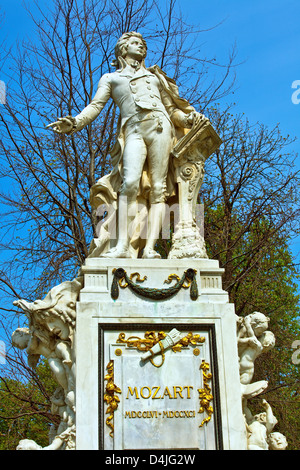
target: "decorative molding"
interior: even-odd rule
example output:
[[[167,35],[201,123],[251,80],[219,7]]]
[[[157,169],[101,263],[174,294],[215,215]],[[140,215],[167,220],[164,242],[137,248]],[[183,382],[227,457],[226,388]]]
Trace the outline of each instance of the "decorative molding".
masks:
[[[180,280],[177,275],[171,274],[165,282],[166,283],[170,283],[172,279],[176,278],[177,281],[175,285],[169,288],[164,288],[160,289],[140,286],[132,281],[133,276],[137,276],[137,282],[144,282],[148,277],[141,278],[139,273],[134,273],[129,277],[123,268],[115,268],[113,271],[113,279],[111,287],[111,297],[115,300],[117,300],[119,296],[119,287],[124,288],[129,287],[132,291],[140,296],[153,300],[165,300],[178,293],[181,288],[190,288],[190,297],[194,302],[198,297],[198,290],[196,276],[197,271],[190,268],[185,271]]]

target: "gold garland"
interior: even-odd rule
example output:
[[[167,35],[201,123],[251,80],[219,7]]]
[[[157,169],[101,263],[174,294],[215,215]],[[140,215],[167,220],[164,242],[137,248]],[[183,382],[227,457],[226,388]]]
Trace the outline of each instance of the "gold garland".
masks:
[[[198,413],[204,413],[205,410],[208,416],[203,419],[199,427],[202,427],[205,423],[207,424],[211,419],[213,412],[213,408],[210,404],[211,400],[213,399],[213,395],[211,393],[211,389],[208,384],[208,381],[212,379],[212,375],[209,371],[209,364],[204,361],[203,359],[199,369],[202,369],[203,379],[203,389],[198,389],[200,402],[200,408]]]
[[[104,397],[104,401],[109,405],[105,413],[109,415],[106,420],[106,424],[111,430],[109,434],[113,438],[114,428],[113,422],[114,413],[118,407],[120,400],[118,396],[114,394],[117,393],[121,394],[121,389],[114,384],[114,361],[112,360],[108,363],[107,368],[108,374],[104,378],[107,382]]]

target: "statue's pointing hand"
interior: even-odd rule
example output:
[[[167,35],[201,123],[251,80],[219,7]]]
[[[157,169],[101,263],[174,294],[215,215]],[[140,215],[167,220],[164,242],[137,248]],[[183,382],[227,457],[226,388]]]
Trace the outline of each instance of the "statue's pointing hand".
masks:
[[[67,134],[71,133],[74,127],[74,120],[75,119],[70,116],[66,116],[68,117],[64,117],[60,118],[56,121],[46,126],[46,129],[50,129],[50,128],[57,133],[62,134]]]

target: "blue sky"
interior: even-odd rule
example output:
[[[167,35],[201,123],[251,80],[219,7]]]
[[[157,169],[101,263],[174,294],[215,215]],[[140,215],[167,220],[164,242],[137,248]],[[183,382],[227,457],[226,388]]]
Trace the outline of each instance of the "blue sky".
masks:
[[[300,28],[299,24],[300,14],[300,0],[211,0],[207,2],[200,0],[190,0],[186,2],[182,0],[181,5],[190,5],[186,9],[187,17],[192,20],[197,17],[203,29],[220,24],[207,35],[206,52],[224,58],[232,45],[236,43],[237,51],[237,61],[241,64],[237,68],[236,90],[233,96],[237,112],[243,112],[252,123],[260,122],[272,127],[279,123],[282,134],[298,138],[290,149],[300,153],[300,104],[293,104],[292,95],[296,90],[292,88],[292,83],[300,78]],[[291,246],[299,261],[300,243],[299,238]],[[297,165],[300,169],[300,160]]]
[[[198,0],[188,0],[190,11],[187,16],[192,19],[198,16],[201,24],[204,28],[223,22],[207,35],[209,41],[206,45],[207,51],[223,57],[235,42],[238,54],[237,61],[241,63],[237,68],[237,88],[234,98],[238,109],[246,114],[249,119],[254,122],[259,121],[272,126],[280,123],[283,132],[295,136],[299,135],[300,125],[300,105],[293,104],[291,99],[292,91],[291,86],[294,80],[300,80],[300,56],[299,52],[300,36],[299,20],[300,16],[300,0],[225,0],[212,0],[205,2]],[[180,1],[183,6],[185,1]]]
[[[199,24],[204,29],[220,24],[211,31],[203,35],[204,39],[203,50],[208,56],[216,55],[217,58],[226,59],[227,54],[231,47],[236,44],[238,55],[236,60],[242,64],[237,67],[237,88],[233,98],[239,111],[245,112],[246,116],[253,122],[259,121],[272,126],[280,122],[283,133],[288,133],[293,136],[299,135],[300,125],[300,105],[293,104],[291,98],[293,91],[291,87],[293,81],[300,80],[300,56],[299,52],[300,36],[299,20],[300,16],[300,0],[211,0],[207,2],[203,0],[178,0],[178,4],[190,22]],[[0,32],[0,43],[2,38],[7,38],[8,44],[31,34],[33,25],[22,5],[23,0],[1,0],[0,10],[5,13],[5,23]],[[35,0],[27,0],[26,4],[33,5]],[[44,0],[37,2],[42,5]],[[163,5],[165,0],[159,0]]]
[[[236,103],[236,111],[245,113],[251,123],[260,122],[272,127],[279,123],[283,134],[298,138],[300,129],[300,106],[292,103],[292,83],[296,80],[300,80],[300,56],[299,52],[300,38],[299,20],[300,16],[300,0],[212,0],[208,2],[203,0],[178,0],[178,4],[187,18],[188,22],[199,24],[203,30],[218,25],[208,33],[203,34],[203,51],[208,57],[215,56],[220,60],[225,60],[231,47],[236,43],[237,51],[237,61],[241,64],[236,69],[237,76],[235,92],[231,99]],[[5,24],[0,33],[0,45],[2,38],[7,38],[8,44],[13,44],[16,39],[21,39],[32,33],[33,24],[22,6],[22,0],[1,0],[0,10],[5,13]],[[291,150],[299,151],[299,141],[291,146]],[[300,250],[300,243],[296,242],[294,246],[294,251]],[[27,4],[33,5],[35,0],[27,0]],[[158,3],[164,4],[166,0],[158,0]],[[40,0],[39,5],[47,2]]]

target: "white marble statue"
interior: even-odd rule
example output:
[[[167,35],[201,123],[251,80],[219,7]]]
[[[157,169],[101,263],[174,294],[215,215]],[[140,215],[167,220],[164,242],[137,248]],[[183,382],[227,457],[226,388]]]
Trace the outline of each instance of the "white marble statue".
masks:
[[[245,418],[249,450],[284,450],[287,446],[286,437],[279,433],[271,433],[278,420],[273,415],[271,407],[266,400],[262,400],[262,406],[266,411],[253,416],[249,407],[249,399],[255,397],[264,391],[268,386],[268,381],[262,380],[251,383],[254,375],[255,361],[259,355],[272,349],[275,345],[275,337],[273,333],[268,330],[270,319],[265,314],[256,311],[244,317],[237,318],[237,343],[238,349],[243,412]]]
[[[274,416],[271,407],[266,400],[262,400],[262,405],[265,411],[254,416],[252,414],[248,407],[244,405],[244,411],[247,425],[248,437],[248,450],[269,450],[268,438],[277,422],[277,420]]]
[[[271,432],[273,433],[269,434],[268,440],[269,446],[269,450],[286,450],[288,446],[287,440],[285,436],[282,433],[278,432]]]
[[[75,361],[74,339],[76,314],[75,307],[82,284],[80,279],[65,282],[53,288],[44,299],[31,302],[21,299],[13,303],[22,308],[29,320],[29,327],[17,328],[12,335],[12,345],[27,352],[29,366],[33,368],[37,366],[40,356],[44,356],[47,360],[54,377],[58,384],[58,387],[51,398],[52,408],[52,413],[60,416],[61,421],[49,445],[45,449],[71,449],[75,447]],[[18,449],[27,450],[41,449],[41,447],[33,441],[25,439],[19,443]]]
[[[264,380],[251,383],[254,373],[254,363],[258,356],[274,347],[275,343],[275,337],[273,333],[267,330],[269,323],[269,318],[259,312],[253,312],[252,314],[248,315],[244,318],[239,318],[238,323],[238,330],[237,334],[238,340],[238,346],[240,373],[240,379],[242,386],[242,391],[243,395],[249,398],[259,394],[268,386],[268,382]]]
[[[175,158],[169,158],[176,143],[192,128],[199,126],[211,130],[210,135],[206,135],[204,149],[210,148],[208,155],[220,144],[219,138],[214,132],[206,118],[195,110],[188,102],[180,97],[175,82],[164,74],[157,65],[146,69],[145,61],[148,46],[142,36],[136,32],[124,33],[116,44],[115,53],[117,71],[103,75],[99,82],[97,91],[91,103],[76,117],[69,116],[61,118],[47,126],[58,133],[72,134],[79,131],[96,119],[111,97],[120,109],[118,128],[118,139],[111,153],[113,169],[111,173],[100,179],[91,189],[91,204],[95,209],[104,204],[118,209],[118,238],[116,246],[112,245],[108,228],[109,220],[102,225],[99,237],[92,244],[91,255],[118,258],[139,257],[143,248],[143,258],[157,258],[161,256],[153,249],[164,220],[167,199],[176,195]],[[203,177],[204,156],[199,154],[199,144],[192,155],[185,158],[184,163],[191,162],[181,173],[188,181],[187,187],[193,194],[189,201],[187,196],[186,203],[192,205],[191,216],[186,220],[181,220],[181,239],[185,229],[191,238],[195,232],[194,209],[193,203]],[[187,256],[206,257],[205,247],[199,245]],[[147,227],[146,241],[140,238],[141,227],[146,220]],[[138,234],[131,227],[139,227]],[[191,247],[192,239],[188,243]]]
[[[72,365],[71,348],[67,341],[62,341],[59,339],[55,339],[49,335],[48,331],[45,328],[43,336],[38,332],[42,330],[31,330],[28,328],[17,328],[12,335],[12,345],[21,349],[26,349],[28,356],[28,365],[33,368],[36,366],[41,355],[45,357],[48,361],[50,368],[58,383],[65,389],[69,388],[68,381],[69,380],[68,373]]]
[[[71,426],[73,427],[67,429],[59,435],[54,438],[51,444],[43,448],[43,447],[37,444],[34,440],[28,439],[21,439],[16,449],[17,450],[47,450],[45,451],[54,450],[76,450],[74,445],[75,441],[75,426]]]

